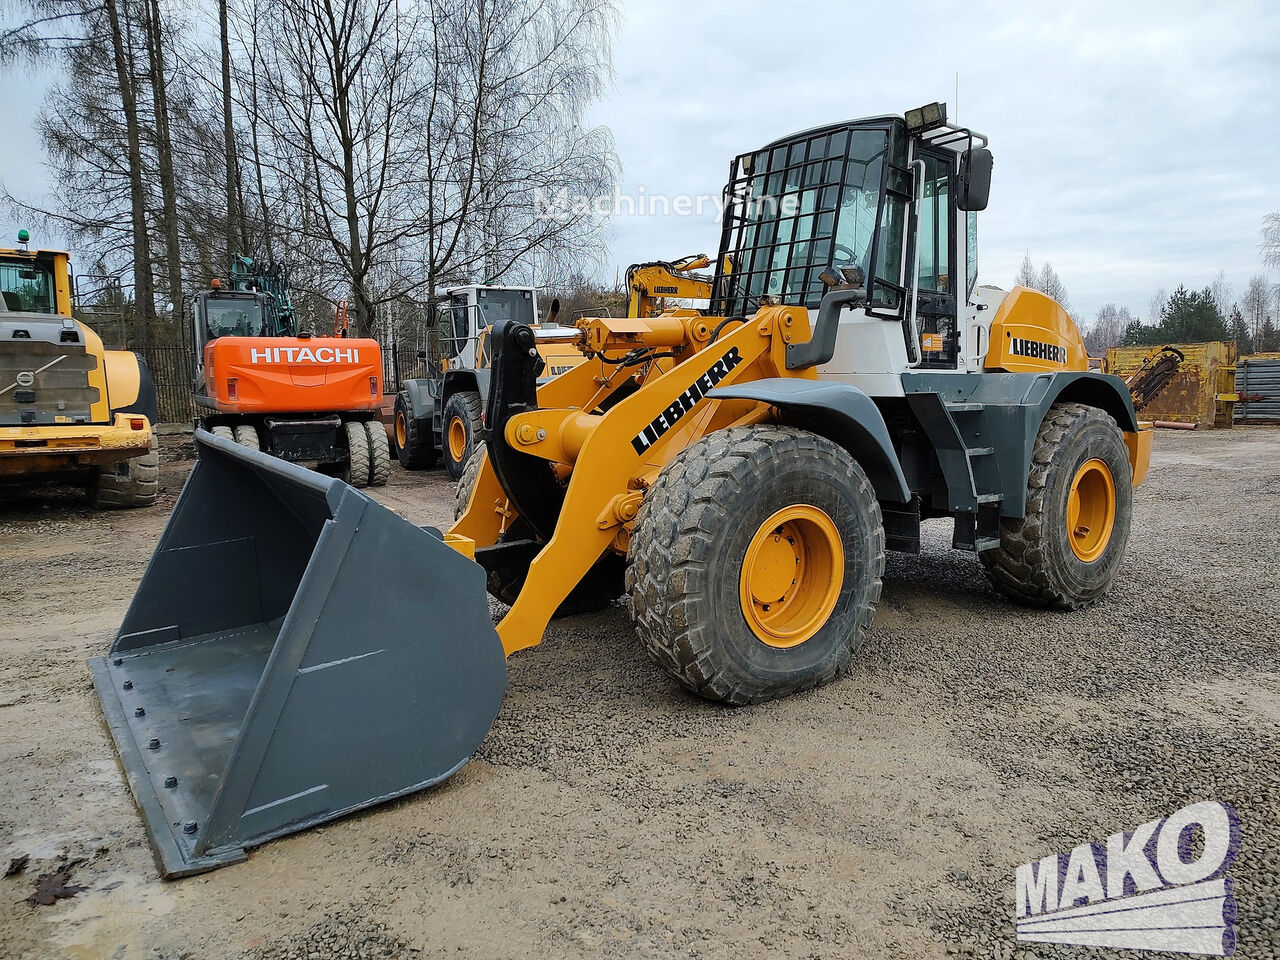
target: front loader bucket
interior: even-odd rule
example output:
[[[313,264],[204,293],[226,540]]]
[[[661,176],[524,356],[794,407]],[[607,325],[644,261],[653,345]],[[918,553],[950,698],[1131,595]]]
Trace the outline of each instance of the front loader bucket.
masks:
[[[200,453],[108,656],[89,661],[105,716],[165,878],[186,875],[244,859],[247,847],[440,782],[460,768],[487,734],[507,685],[503,650],[488,613],[484,571],[427,530],[416,527],[343,482],[198,431]]]

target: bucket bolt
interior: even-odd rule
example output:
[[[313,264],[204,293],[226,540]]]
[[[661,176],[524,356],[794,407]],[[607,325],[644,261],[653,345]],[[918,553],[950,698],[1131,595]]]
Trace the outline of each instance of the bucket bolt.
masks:
[[[121,666],[123,662],[122,658],[113,658],[112,662],[114,666]]]
[[[148,748],[152,750],[158,750],[160,747],[160,740],[157,738],[151,738],[148,742]]]
[[[185,834],[193,834],[197,832],[198,826],[195,820],[188,820],[183,823],[182,829]]]
[[[122,685],[123,689],[127,691],[133,689],[133,682],[130,680],[125,680]]]
[[[145,716],[145,707],[140,706],[136,708],[135,707],[134,716],[139,717]]]
[[[178,782],[176,776],[171,775],[164,778],[164,787],[171,789],[176,787]]]

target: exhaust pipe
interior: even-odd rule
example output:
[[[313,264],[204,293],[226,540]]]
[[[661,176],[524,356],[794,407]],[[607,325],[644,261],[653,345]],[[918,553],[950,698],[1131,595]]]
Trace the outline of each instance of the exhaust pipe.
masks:
[[[108,727],[150,836],[162,877],[181,877],[245,859],[246,848],[439,783],[464,766],[496,717],[507,681],[503,651],[487,607],[484,570],[447,545],[437,531],[416,527],[345,483],[197,430],[198,457],[108,656],[89,661]]]

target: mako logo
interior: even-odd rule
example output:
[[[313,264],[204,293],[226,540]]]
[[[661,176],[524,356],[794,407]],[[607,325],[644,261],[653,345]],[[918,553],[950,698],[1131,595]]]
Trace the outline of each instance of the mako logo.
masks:
[[[637,454],[642,454],[667,432],[713,388],[743,361],[736,346],[731,348],[721,357],[684,392],[677,397],[668,408],[661,413],[631,441]]]
[[[320,347],[313,350],[308,347],[268,347],[263,349],[251,348],[250,363],[316,363],[320,364],[343,363],[359,363],[359,349],[354,347],[345,349],[330,347]]]
[[[1015,872],[1016,938],[1024,941],[1228,956],[1234,953],[1236,909],[1231,878],[1225,874],[1240,850],[1240,821],[1229,804],[1207,801],[1188,805],[1162,821],[1152,821],[1098,843],[1077,845],[1065,859],[1056,853],[1018,867]]]
[[[1038,341],[1014,337],[1011,340],[1011,353],[1016,356],[1044,360],[1055,363],[1062,364],[1067,363],[1067,352],[1063,346]]]

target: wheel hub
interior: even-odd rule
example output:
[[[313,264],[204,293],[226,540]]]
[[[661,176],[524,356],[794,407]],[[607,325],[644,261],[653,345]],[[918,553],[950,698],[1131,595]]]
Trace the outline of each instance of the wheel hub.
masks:
[[[455,463],[461,463],[465,454],[467,438],[465,425],[460,417],[454,417],[449,424],[448,435],[448,443],[450,455]]]
[[[1114,529],[1116,509],[1115,481],[1106,462],[1096,458],[1085,461],[1078,469],[1071,484],[1067,507],[1067,532],[1072,551],[1082,562],[1093,562],[1105,551]]]
[[[740,602],[745,619],[756,637],[769,646],[786,648],[799,645],[814,636],[827,621],[838,600],[843,580],[844,552],[839,532],[830,517],[819,508],[803,503],[781,509],[763,521],[746,549],[740,580]]]

